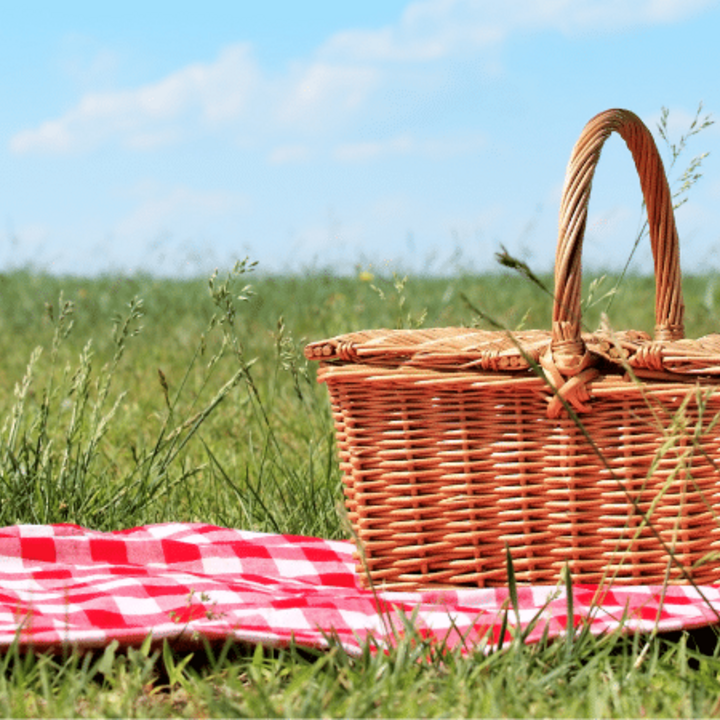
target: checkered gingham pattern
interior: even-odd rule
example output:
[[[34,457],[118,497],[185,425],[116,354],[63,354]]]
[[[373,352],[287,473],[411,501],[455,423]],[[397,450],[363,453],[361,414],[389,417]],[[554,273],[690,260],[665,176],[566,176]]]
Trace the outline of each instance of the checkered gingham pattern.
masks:
[[[39,526],[23,525],[0,529],[0,648],[16,642],[40,648],[73,645],[96,648],[116,639],[121,645],[140,644],[150,633],[156,641],[166,637],[179,643],[232,638],[241,641],[280,646],[293,640],[300,645],[324,648],[331,633],[353,654],[359,653],[364,639],[371,634],[380,644],[391,642],[410,620],[420,633],[454,645],[497,644],[506,614],[509,638],[517,617],[505,588],[423,592],[371,592],[359,588],[350,543],[308,537],[262,534],[199,524],[170,523],[105,533],[70,525]],[[720,587],[612,587],[600,593],[595,586],[576,586],[573,591],[574,626],[588,623],[595,634],[622,627],[627,631],[674,630],[716,623],[720,618]],[[568,605],[562,587],[519,587],[519,619],[524,628],[534,623],[526,641],[567,633]]]

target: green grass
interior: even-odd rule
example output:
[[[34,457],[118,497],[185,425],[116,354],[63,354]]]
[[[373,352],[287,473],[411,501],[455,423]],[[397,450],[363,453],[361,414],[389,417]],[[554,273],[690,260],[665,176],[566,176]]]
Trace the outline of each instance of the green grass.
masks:
[[[302,356],[304,342],[368,327],[471,325],[479,320],[466,301],[506,327],[550,328],[551,299],[536,285],[505,274],[444,278],[338,277],[318,272],[303,278],[256,275],[247,264],[212,280],[163,280],[150,277],[57,278],[20,271],[0,277],[0,524],[72,522],[103,530],[164,521],[200,521],[241,528],[342,538],[347,536],[339,504],[341,492],[326,391]],[[10,652],[0,659],[0,714],[16,716],[601,716],[691,716],[720,714],[720,646],[712,631],[661,638],[611,636],[511,646],[491,655],[444,653],[412,634],[395,649],[350,659],[337,644],[322,654],[295,648],[279,651],[239,646],[208,648],[191,656],[149,646],[122,652],[112,645],[101,653],[56,655]],[[688,337],[696,337],[720,328],[720,287],[715,276],[684,278]],[[653,279],[628,276],[609,313],[615,327],[653,330]],[[607,301],[600,301],[586,312],[587,326],[595,327]],[[596,299],[614,285],[610,278],[594,289]]]

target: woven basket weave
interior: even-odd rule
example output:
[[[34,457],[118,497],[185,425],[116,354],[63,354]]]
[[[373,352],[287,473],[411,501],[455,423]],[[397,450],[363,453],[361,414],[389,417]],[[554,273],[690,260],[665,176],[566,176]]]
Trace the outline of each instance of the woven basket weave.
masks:
[[[566,566],[574,582],[633,584],[720,582],[720,391],[720,334],[693,340],[683,339],[683,307],[677,235],[668,183],[652,136],[636,115],[624,110],[609,110],[590,120],[573,150],[562,196],[556,266],[552,330],[510,333],[463,328],[362,331],[314,343],[306,347],[306,357],[321,361],[317,376],[330,392],[348,512],[359,547],[356,555],[365,583],[389,588],[507,585],[509,550],[516,580],[528,584],[558,583]],[[656,279],[656,325],[654,339],[639,331],[612,332],[608,329],[581,335],[581,252],[592,179],[604,141],[618,131],[632,152],[647,208]]]

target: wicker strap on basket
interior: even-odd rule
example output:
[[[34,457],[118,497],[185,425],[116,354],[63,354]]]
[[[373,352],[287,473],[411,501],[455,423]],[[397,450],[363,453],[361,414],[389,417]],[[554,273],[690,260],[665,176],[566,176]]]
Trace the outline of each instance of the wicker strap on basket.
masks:
[[[593,177],[604,143],[613,132],[619,133],[632,153],[639,177],[648,215],[648,223],[655,270],[656,290],[655,317],[655,341],[673,341],[684,337],[682,292],[678,237],[674,217],[672,197],[659,153],[649,130],[633,112],[620,109],[612,109],[599,114],[588,122],[574,147],[567,169],[560,210],[559,233],[555,267],[555,294],[550,352],[543,357],[543,366],[558,391],[562,390],[567,378],[573,378],[571,388],[559,393],[581,411],[586,411],[579,398],[584,395],[581,385],[597,376],[597,372],[590,369],[592,359],[581,337],[581,254]],[[559,414],[562,405],[559,401],[550,404],[548,412],[551,416]]]

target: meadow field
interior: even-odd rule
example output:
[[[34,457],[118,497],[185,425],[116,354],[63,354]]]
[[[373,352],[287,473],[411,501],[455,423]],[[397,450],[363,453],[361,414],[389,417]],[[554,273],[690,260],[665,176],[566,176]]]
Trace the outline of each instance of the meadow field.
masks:
[[[346,538],[349,534],[340,508],[341,491],[327,394],[302,354],[304,343],[361,328],[464,325],[549,328],[552,303],[550,292],[510,271],[447,277],[374,276],[367,269],[350,278],[319,271],[293,276],[267,275],[246,262],[208,278],[169,281],[148,275],[60,278],[19,269],[0,277],[0,524],[70,522],[105,531],[167,521],[203,522],[251,530]],[[409,639],[387,653],[368,653],[353,660],[338,646],[324,652],[231,646],[187,654],[144,648],[91,654],[45,655],[12,651],[0,657],[0,714],[11,716],[596,716],[706,716],[720,714],[720,645],[713,630],[669,637],[588,636],[530,646],[516,644],[489,655],[439,654],[421,638]],[[593,329],[606,309],[614,328],[653,331],[654,279],[628,275],[614,294],[615,278],[587,279],[585,321]],[[684,278],[687,336],[693,337],[720,330],[720,281],[715,275]],[[540,283],[552,289],[552,278],[540,277]]]

